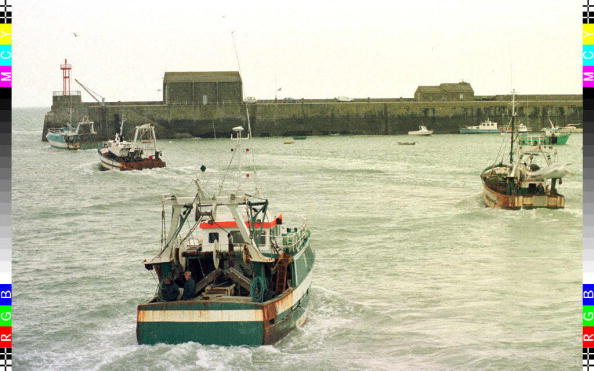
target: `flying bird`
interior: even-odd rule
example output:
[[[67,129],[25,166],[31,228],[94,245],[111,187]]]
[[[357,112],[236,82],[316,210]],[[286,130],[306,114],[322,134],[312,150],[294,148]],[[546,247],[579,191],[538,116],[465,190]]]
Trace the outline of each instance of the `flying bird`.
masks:
[[[78,34],[74,32],[72,34],[75,36],[73,37],[78,37]]]

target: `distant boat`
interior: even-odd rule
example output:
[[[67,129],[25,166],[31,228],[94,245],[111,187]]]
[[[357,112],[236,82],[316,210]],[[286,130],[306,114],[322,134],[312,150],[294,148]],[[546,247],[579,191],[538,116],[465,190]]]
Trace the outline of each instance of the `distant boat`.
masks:
[[[563,127],[562,127],[558,130],[563,133],[581,133],[583,132],[583,128],[578,128],[576,125],[572,124],[568,124]]]
[[[94,126],[94,122],[90,121],[85,116],[82,121],[78,122],[74,128],[69,122],[65,127],[56,129],[49,129],[46,138],[51,146],[55,148],[75,150],[82,149],[97,148],[96,133]]]
[[[328,135],[333,136],[339,136],[342,134],[338,133],[331,133]]]
[[[557,183],[561,183],[562,178],[569,173],[567,165],[556,162],[556,152],[552,146],[541,145],[529,143],[523,144],[515,128],[515,94],[512,94],[512,116],[510,124],[511,129],[509,152],[509,159],[503,158],[507,155],[500,148],[498,156],[493,164],[485,169],[480,175],[483,185],[483,200],[487,207],[517,210],[522,209],[542,208],[557,209],[565,207],[565,197],[557,192]]]
[[[342,102],[349,102],[353,101],[353,98],[348,97],[344,96],[339,96],[335,98],[337,100],[335,101]]]
[[[414,145],[417,143],[413,141],[414,142],[398,142],[399,145]]]
[[[544,135],[548,138],[549,144],[558,145],[562,145],[567,144],[568,140],[571,135],[571,132],[563,130],[557,126],[553,124],[553,123],[549,118],[550,127],[541,129],[544,131]]]
[[[307,136],[293,136],[293,139],[296,140],[303,140],[307,139]]]
[[[573,124],[568,124],[558,130],[563,133],[583,133],[583,128],[577,126]]]
[[[160,158],[162,154],[156,147],[156,138],[153,124],[145,124],[136,127],[133,142],[123,140],[123,121],[120,128],[120,133],[116,133],[114,140],[110,140],[104,143],[104,147],[98,150],[100,161],[100,166],[104,169],[108,170],[112,169],[124,171],[127,170],[139,170],[165,167],[166,163]],[[147,145],[152,147],[153,155],[144,156]]]
[[[531,131],[530,127],[529,129],[525,124],[518,124],[517,127],[517,133],[527,133]],[[502,133],[503,134],[511,133],[511,127],[501,127],[500,130]]]
[[[419,130],[415,131],[410,131],[409,130],[408,135],[415,136],[430,136],[432,135],[434,131],[432,130],[428,130],[426,126],[422,125],[420,125],[419,128]]]
[[[499,133],[498,126],[497,122],[493,122],[488,119],[478,125],[474,126],[468,126],[459,129],[460,134],[476,134],[495,133]]]
[[[285,141],[284,144],[293,144],[296,142],[292,141]]]

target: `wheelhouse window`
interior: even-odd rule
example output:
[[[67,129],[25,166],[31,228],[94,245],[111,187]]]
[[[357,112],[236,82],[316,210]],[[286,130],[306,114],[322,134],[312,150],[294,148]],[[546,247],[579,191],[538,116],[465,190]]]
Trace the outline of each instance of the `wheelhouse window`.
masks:
[[[213,232],[214,233],[209,233],[209,243],[215,243],[215,241],[219,241],[219,233]]]
[[[232,231],[230,232],[231,236],[231,239],[234,244],[243,243],[244,243],[243,237],[239,231]]]
[[[256,243],[260,246],[262,246],[266,245],[266,238],[267,230],[256,230],[255,232],[254,239]]]

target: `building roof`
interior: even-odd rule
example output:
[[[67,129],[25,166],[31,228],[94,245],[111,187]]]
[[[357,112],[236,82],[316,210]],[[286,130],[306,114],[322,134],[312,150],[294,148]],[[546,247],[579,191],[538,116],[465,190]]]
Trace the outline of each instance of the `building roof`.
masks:
[[[425,93],[441,93],[444,91],[438,86],[418,86],[417,91]]]
[[[444,91],[449,92],[465,92],[474,93],[474,92],[470,84],[466,82],[461,82],[459,83],[444,83],[440,84],[440,86]]]
[[[241,82],[241,77],[238,71],[213,71],[209,72],[165,72],[164,79],[164,83],[171,82]]]
[[[417,91],[423,93],[474,93],[474,92],[470,84],[466,82],[462,82],[458,83],[443,83],[438,86],[418,86]]]

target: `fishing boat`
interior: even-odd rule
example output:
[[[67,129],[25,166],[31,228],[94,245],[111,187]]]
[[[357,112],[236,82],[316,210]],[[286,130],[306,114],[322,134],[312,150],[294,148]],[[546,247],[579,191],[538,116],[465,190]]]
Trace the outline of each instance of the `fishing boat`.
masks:
[[[217,192],[209,193],[202,185],[207,176],[205,165],[201,166],[202,173],[194,180],[197,187],[196,193],[188,197],[167,196],[162,198],[162,206],[170,208],[169,216],[163,208],[161,245],[156,257],[144,261],[145,268],[155,273],[158,283],[155,295],[147,302],[137,306],[137,339],[139,344],[198,342],[202,344],[259,346],[276,342],[305,321],[310,292],[315,255],[310,243],[310,233],[305,221],[295,226],[286,225],[281,213],[271,218],[268,199],[260,197],[257,187],[248,193],[244,189],[245,176],[241,168],[241,154],[248,151],[241,134],[243,127],[235,127],[232,138],[234,142],[233,155],[228,170],[237,164],[237,169],[225,173]],[[229,179],[244,179],[228,191],[224,186]],[[165,228],[165,221],[170,220],[169,226]],[[178,291],[178,286],[183,286],[183,292]]]
[[[557,163],[557,154],[553,145],[525,143],[518,139],[521,134],[517,133],[515,126],[515,93],[512,93],[512,116],[510,125],[512,129],[510,134],[509,160],[504,162],[504,154],[500,151],[494,165],[487,167],[480,175],[483,185],[483,200],[488,207],[508,209],[518,209],[545,208],[556,209],[565,207],[565,197],[557,192],[557,184],[562,184],[562,178],[569,173],[568,164]]]
[[[583,128],[579,127],[577,127],[577,124],[568,124],[563,127],[560,128],[560,132],[565,133],[583,133]]]
[[[419,128],[419,130],[413,131],[408,131],[408,135],[415,136],[430,136],[433,134],[433,130],[428,130],[426,126],[422,125],[420,125]]]
[[[133,141],[125,141],[123,135],[124,122],[122,121],[120,128],[120,132],[115,134],[115,138],[104,143],[103,147],[98,150],[101,168],[107,170],[113,169],[122,171],[131,170],[139,170],[166,167],[166,163],[161,158],[162,153],[157,149],[155,132],[153,125],[149,123],[142,125],[136,127]],[[150,151],[154,152],[151,156],[145,154]]]
[[[482,122],[478,125],[472,126],[468,126],[459,129],[460,134],[480,134],[499,133],[498,126],[497,122],[490,121],[487,117],[487,120]]]
[[[292,138],[295,140],[303,140],[307,139],[307,136],[303,136],[305,135],[301,136],[293,136]]]
[[[94,126],[94,122],[90,121],[85,116],[82,120],[74,124],[68,123],[63,128],[49,129],[46,138],[51,146],[55,148],[75,150],[84,149],[97,148],[96,133]]]
[[[516,125],[517,129],[517,133],[528,133],[532,130],[524,124],[522,123],[520,123]],[[510,126],[505,126],[507,127],[501,127],[500,130],[502,134],[507,134],[511,133],[511,129],[512,130]]]
[[[553,145],[562,145],[567,144],[570,136],[573,131],[564,130],[555,125],[549,118],[550,127],[546,127],[542,129],[544,136],[548,138],[548,142]]]
[[[398,144],[401,145],[414,145],[417,143],[413,141],[414,142],[400,142],[399,140]]]

